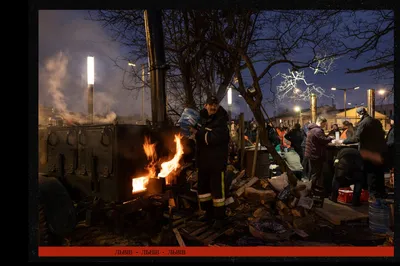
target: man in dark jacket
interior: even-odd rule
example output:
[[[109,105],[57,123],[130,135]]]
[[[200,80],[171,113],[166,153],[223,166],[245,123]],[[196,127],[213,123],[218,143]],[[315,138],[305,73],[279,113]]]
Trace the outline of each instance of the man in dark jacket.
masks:
[[[302,144],[304,136],[302,130],[301,132],[301,128],[300,124],[296,123],[292,129],[285,135],[285,138],[291,142],[291,146],[297,153],[300,157],[300,162],[304,161],[303,160],[303,153]]]
[[[210,223],[214,218],[215,220],[214,227],[220,227],[224,224],[225,212],[225,185],[224,174],[227,164],[230,138],[229,134],[228,123],[229,119],[227,111],[219,105],[218,99],[214,96],[209,96],[204,107],[200,112],[200,125],[197,129],[191,128],[192,132],[195,133],[196,145],[196,162],[198,170],[198,197],[202,209],[206,211],[205,219]]]
[[[390,123],[391,127],[386,137],[386,141],[387,149],[386,157],[385,159],[386,163],[385,163],[387,168],[391,169],[394,167],[395,149],[394,127],[394,115],[390,116]]]
[[[308,126],[309,131],[307,135],[305,153],[305,157],[308,161],[310,169],[310,178],[312,182],[312,190],[323,192],[323,187],[322,172],[324,161],[326,154],[326,146],[331,142],[332,138],[330,137],[326,137],[323,129],[326,125],[327,121],[324,117],[319,116],[317,119],[315,124],[313,123]]]
[[[370,201],[374,201],[375,198],[380,198],[385,196],[384,172],[383,159],[383,155],[386,151],[385,134],[382,125],[380,121],[371,117],[363,107],[360,107],[356,109],[357,116],[361,118],[354,136],[343,141],[344,144],[355,143],[359,142],[359,147],[360,153],[363,158],[364,168],[364,173],[367,178],[368,186],[370,197]]]
[[[364,179],[363,168],[363,161],[361,156],[358,150],[354,148],[344,148],[339,151],[337,155],[334,163],[335,169],[334,176],[332,184],[332,190],[331,199],[333,202],[337,202],[339,187],[346,187],[354,184],[353,196],[352,201],[353,206],[360,206],[360,198]]]

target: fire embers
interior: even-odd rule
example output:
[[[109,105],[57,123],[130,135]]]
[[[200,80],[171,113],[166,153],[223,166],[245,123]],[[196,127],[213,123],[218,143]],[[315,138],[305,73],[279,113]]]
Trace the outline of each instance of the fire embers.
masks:
[[[177,174],[177,170],[181,167],[180,161],[184,153],[183,150],[183,146],[181,142],[182,136],[179,134],[174,136],[174,140],[176,148],[173,158],[168,161],[161,162],[161,159],[157,158],[156,147],[156,143],[151,143],[150,138],[146,137],[143,146],[144,151],[149,161],[148,165],[145,167],[148,173],[144,176],[138,177],[134,177],[132,180],[132,194],[139,193],[146,190],[150,178],[165,178],[165,183],[168,185],[174,183],[175,178]],[[160,165],[160,171],[157,176],[157,165]]]

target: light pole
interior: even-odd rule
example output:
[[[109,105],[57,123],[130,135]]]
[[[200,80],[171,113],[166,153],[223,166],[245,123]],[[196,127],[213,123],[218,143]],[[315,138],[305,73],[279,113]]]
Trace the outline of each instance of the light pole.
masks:
[[[380,104],[379,112],[383,112],[382,113],[384,112],[383,107],[383,102],[385,99],[385,95],[387,91],[384,89],[380,89],[378,92],[379,95],[383,97],[382,98]],[[386,129],[386,118],[384,120],[384,129]],[[386,114],[384,115],[386,116]]]
[[[142,90],[142,95],[141,112],[141,119],[143,123],[145,121],[144,112],[144,107],[145,89],[145,64],[141,64],[141,72]],[[128,65],[134,67],[137,65],[128,61]]]
[[[346,104],[347,94],[347,90],[355,90],[359,89],[359,87],[347,88],[338,88],[332,87],[331,90],[336,91],[336,90],[340,90],[344,92],[344,108],[345,118],[347,117],[346,112]]]
[[[88,56],[87,59],[87,72],[88,92],[88,119],[89,123],[93,123],[94,113],[93,94],[94,96],[94,57],[92,56]]]

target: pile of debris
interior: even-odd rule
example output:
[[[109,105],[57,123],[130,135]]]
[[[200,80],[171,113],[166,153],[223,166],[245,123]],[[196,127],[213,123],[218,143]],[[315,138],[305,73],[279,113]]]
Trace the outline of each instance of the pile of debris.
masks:
[[[292,239],[294,235],[303,239],[308,237],[307,231],[312,230],[315,225],[315,221],[316,217],[312,210],[314,200],[308,197],[311,187],[311,183],[307,181],[299,181],[296,187],[291,187],[288,182],[288,178],[286,173],[270,178],[247,177],[245,170],[238,172],[231,164],[228,168],[226,176],[228,180],[226,182],[228,187],[226,203],[226,213],[230,222],[228,226],[218,231],[214,231],[205,224],[196,222],[194,218],[192,223],[186,221],[177,227],[178,231],[182,235],[184,239],[196,241],[205,245],[218,245],[217,241],[224,236],[231,239],[229,245],[245,245],[241,242],[245,242],[249,245],[268,245],[268,242],[275,243]],[[197,177],[195,171],[188,173],[188,181],[192,187],[192,191],[196,190]],[[183,220],[181,218],[175,221]],[[226,245],[221,243],[219,245]]]
[[[314,200],[308,196],[311,189],[311,182],[307,181],[299,181],[296,187],[290,187],[286,173],[269,178],[246,177],[244,169],[233,179],[230,188],[230,193],[234,200],[233,203],[227,205],[227,213],[231,215],[235,213],[242,212],[246,206],[250,207],[248,211],[252,212],[252,215],[247,215],[249,223],[249,232],[255,237],[268,241],[275,241],[289,239],[294,233],[302,237],[306,237],[309,235],[304,231],[311,226],[315,222],[312,210]]]

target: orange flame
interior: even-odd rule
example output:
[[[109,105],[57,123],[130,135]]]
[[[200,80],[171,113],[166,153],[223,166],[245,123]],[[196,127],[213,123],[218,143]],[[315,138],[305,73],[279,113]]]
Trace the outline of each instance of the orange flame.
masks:
[[[138,193],[146,190],[150,178],[157,178],[156,171],[157,156],[155,146],[156,148],[156,143],[151,143],[150,138],[145,137],[143,148],[147,158],[151,162],[145,167],[148,172],[146,176],[137,177],[132,179],[132,194]],[[181,142],[182,137],[181,134],[175,135],[174,141],[176,144],[176,151],[174,157],[169,161],[161,163],[161,170],[157,177],[166,178],[166,184],[171,184],[175,175],[174,171],[176,171],[180,166],[179,162],[183,154],[183,147]]]
[[[162,168],[158,176],[158,177],[162,177],[166,178],[166,184],[171,184],[173,180],[174,176],[174,172],[173,174],[172,172],[177,170],[180,166],[179,162],[182,157],[184,153],[183,151],[183,147],[181,141],[182,137],[179,133],[178,135],[175,135],[175,137],[174,141],[176,144],[176,152],[174,156],[170,161],[161,163],[161,168]]]
[[[146,177],[142,177],[134,178],[132,180],[132,194],[134,194],[140,192],[145,191],[149,180],[147,176]]]
[[[146,169],[148,172],[146,176],[139,177],[135,178],[132,179],[132,194],[139,193],[137,192],[145,191],[148,183],[149,178],[153,178],[156,177],[156,166],[155,168],[157,156],[155,148],[156,144],[151,142],[149,137],[145,137],[143,148],[146,155],[146,156],[150,162],[146,167]]]

